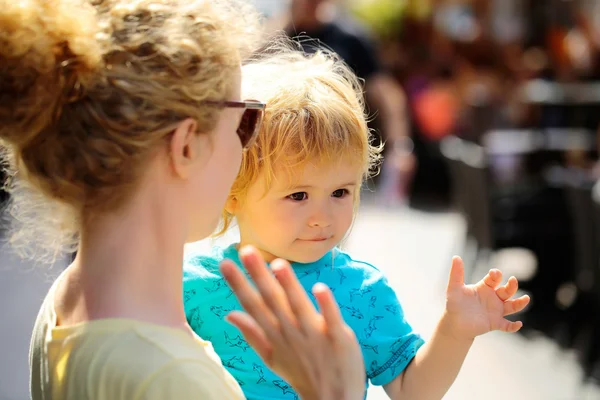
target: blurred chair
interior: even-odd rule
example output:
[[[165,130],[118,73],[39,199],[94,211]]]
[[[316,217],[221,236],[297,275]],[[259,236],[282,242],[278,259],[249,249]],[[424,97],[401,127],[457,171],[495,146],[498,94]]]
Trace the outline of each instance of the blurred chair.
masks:
[[[451,184],[451,196],[452,206],[465,218],[466,226],[466,234],[464,246],[460,251],[462,257],[465,264],[465,276],[467,281],[469,281],[478,262],[480,251],[480,245],[477,239],[477,236],[480,230],[472,212],[474,203],[472,188],[470,186],[470,176],[469,167],[465,164],[464,155],[467,149],[467,144],[464,140],[454,136],[450,136],[440,142],[440,151],[446,162],[450,174]]]
[[[440,149],[449,167],[452,183],[452,195],[454,206],[465,217],[467,229],[466,246],[473,245],[474,249],[473,254],[467,254],[465,276],[467,281],[471,280],[474,271],[479,262],[488,263],[494,245],[492,234],[492,216],[490,206],[491,201],[489,187],[488,167],[484,148],[475,143],[467,141],[452,135],[441,142]]]
[[[452,184],[451,197],[452,206],[458,211],[464,215],[468,210],[468,188],[465,184],[466,182],[463,176],[463,172],[461,155],[463,151],[463,140],[455,136],[449,136],[440,142],[440,151],[445,160],[450,172],[451,184]],[[469,224],[467,224],[468,234],[471,234]]]
[[[591,295],[595,288],[595,280],[598,273],[598,262],[600,255],[598,244],[596,220],[594,220],[595,205],[592,196],[592,189],[593,183],[585,181],[578,181],[573,178],[566,183],[566,195],[569,207],[569,210],[573,225],[573,234],[575,282],[579,290],[587,295]]]
[[[582,350],[583,360],[582,358],[585,376],[593,380],[597,383],[600,383],[600,255],[600,180],[592,187],[591,196],[593,206],[589,219],[594,221],[595,228],[594,235],[595,241],[596,257],[590,267],[593,272],[590,273],[590,279],[594,282],[591,295],[593,301],[594,309],[588,310],[588,316],[592,323],[592,328],[590,334],[591,340],[587,343],[590,345]]]
[[[592,200],[594,205],[593,212],[593,217],[595,222],[596,230],[596,248],[600,253],[600,187],[600,180],[595,183],[595,184],[592,188]],[[596,289],[595,293],[596,297],[596,301],[600,304],[600,258],[597,258],[595,263],[596,269],[595,279],[596,283]]]
[[[573,259],[574,277],[577,294],[576,301],[570,309],[568,315],[568,324],[574,340],[574,345],[580,356],[580,360],[586,375],[590,377],[595,361],[598,343],[600,339],[598,328],[598,314],[600,310],[597,293],[600,289],[598,285],[600,258],[600,247],[598,222],[594,217],[596,212],[592,194],[593,183],[583,178],[572,169],[565,180],[565,188],[573,229],[573,243],[574,255]]]
[[[485,150],[482,146],[471,142],[464,142],[461,158],[462,161],[461,166],[465,180],[466,187],[468,188],[467,194],[467,198],[472,229],[475,238],[480,248],[487,249],[491,249],[494,245],[492,233],[492,218],[490,203],[491,201],[489,172]]]
[[[461,162],[460,167],[462,171],[461,174],[464,179],[465,193],[467,196],[467,216],[470,227],[470,231],[476,244],[475,267],[480,263],[489,264],[491,253],[495,246],[493,234],[492,213],[491,206],[492,200],[490,186],[489,172],[486,154],[484,148],[476,143],[464,141],[462,145]],[[470,278],[473,278],[472,273],[475,271],[473,267]]]

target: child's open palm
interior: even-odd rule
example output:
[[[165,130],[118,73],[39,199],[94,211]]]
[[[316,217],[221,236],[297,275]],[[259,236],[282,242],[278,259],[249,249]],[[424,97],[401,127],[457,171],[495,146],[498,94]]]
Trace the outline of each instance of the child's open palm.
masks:
[[[516,277],[511,277],[505,285],[499,286],[502,281],[502,272],[494,268],[478,283],[471,285],[464,285],[464,266],[460,257],[453,257],[452,264],[446,296],[446,327],[454,337],[461,339],[472,339],[493,330],[499,330],[507,332],[517,332],[522,326],[522,321],[512,322],[503,317],[523,310],[530,301],[529,296],[525,295],[512,300],[518,288],[518,283]]]

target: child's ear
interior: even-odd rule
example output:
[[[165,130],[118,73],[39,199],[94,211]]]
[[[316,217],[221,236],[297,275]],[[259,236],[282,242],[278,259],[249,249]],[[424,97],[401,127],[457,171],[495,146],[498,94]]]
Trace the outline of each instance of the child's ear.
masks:
[[[237,198],[233,196],[229,196],[225,204],[225,209],[229,214],[234,215],[235,215],[237,210],[238,202]]]

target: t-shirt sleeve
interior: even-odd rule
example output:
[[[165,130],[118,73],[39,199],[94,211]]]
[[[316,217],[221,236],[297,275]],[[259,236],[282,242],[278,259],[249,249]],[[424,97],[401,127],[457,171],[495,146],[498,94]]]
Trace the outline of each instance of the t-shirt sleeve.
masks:
[[[394,291],[389,285],[388,281],[380,272],[369,278],[360,290],[359,295],[354,297],[364,303],[359,307],[365,310],[364,329],[360,330],[357,334],[363,353],[368,379],[375,385],[384,385],[389,383],[396,377],[401,374],[413,358],[424,341],[413,329],[405,319],[403,310]]]
[[[163,400],[167,399],[188,400],[194,399],[213,400],[239,400],[244,399],[243,393],[234,379],[225,369],[216,365],[206,365],[202,362],[190,361],[177,361],[157,373],[142,387],[136,400]]]

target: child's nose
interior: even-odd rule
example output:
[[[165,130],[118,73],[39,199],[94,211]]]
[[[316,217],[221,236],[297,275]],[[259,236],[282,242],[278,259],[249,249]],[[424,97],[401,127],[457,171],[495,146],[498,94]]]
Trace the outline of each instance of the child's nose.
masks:
[[[315,211],[309,220],[309,226],[314,227],[324,228],[329,226],[332,224],[332,220],[331,213],[326,209],[320,209]]]

